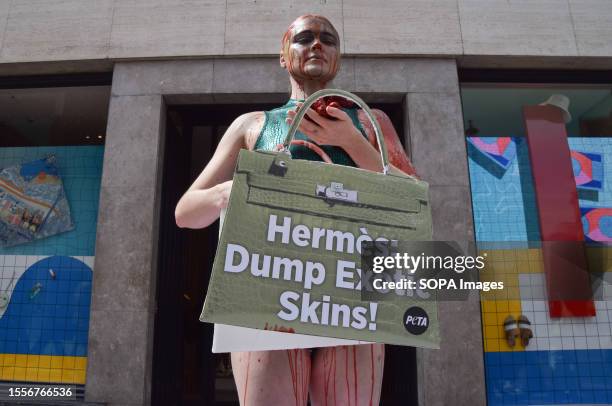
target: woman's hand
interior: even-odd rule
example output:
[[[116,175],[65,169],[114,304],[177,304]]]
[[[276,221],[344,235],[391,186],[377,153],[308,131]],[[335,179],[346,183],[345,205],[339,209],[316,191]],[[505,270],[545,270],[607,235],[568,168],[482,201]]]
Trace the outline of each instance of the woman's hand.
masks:
[[[337,120],[329,119],[320,115],[316,111],[309,109],[305,114],[313,121],[302,120],[298,129],[316,143],[320,145],[328,145],[342,148],[351,158],[356,164],[360,168],[366,169],[377,172],[382,172],[382,166],[380,154],[370,143],[354,125],[349,115],[341,109],[331,106],[327,106],[326,113]],[[287,123],[291,124],[297,114],[295,110],[289,110],[287,119]],[[303,104],[299,103],[296,107],[300,108]]]
[[[351,146],[360,138],[364,138],[360,131],[354,125],[349,115],[341,109],[331,106],[327,106],[326,109],[327,114],[336,120],[332,120],[322,116],[312,109],[307,109],[306,116],[313,121],[302,120],[298,129],[316,143],[320,145],[326,145],[339,147],[348,152]],[[289,110],[286,122],[291,125],[297,113],[296,110]],[[296,108],[301,108],[303,103],[298,103]]]

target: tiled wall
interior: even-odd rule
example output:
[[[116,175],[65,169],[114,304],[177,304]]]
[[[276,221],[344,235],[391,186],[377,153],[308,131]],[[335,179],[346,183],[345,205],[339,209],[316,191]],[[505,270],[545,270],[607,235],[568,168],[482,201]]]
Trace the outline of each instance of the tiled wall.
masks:
[[[505,171],[500,171],[471,147],[469,154],[469,164],[477,241],[498,242],[495,250],[488,250],[488,267],[487,279],[505,281],[504,291],[483,293],[481,298],[488,404],[493,405],[559,404],[612,404],[612,270],[604,267],[602,277],[594,280],[596,317],[550,319],[541,253],[537,243],[539,239],[538,222],[526,140],[518,142],[516,158]],[[602,191],[580,200],[581,206],[587,204],[591,207],[612,207],[612,138],[569,138],[570,149],[604,154],[604,185]],[[505,340],[503,323],[508,314],[518,318],[522,313],[531,321],[534,337],[526,348],[519,343],[512,349]],[[588,248],[589,258],[598,257],[603,264],[612,264],[612,250],[600,247]]]
[[[470,146],[469,150],[469,168],[476,236],[477,241],[494,242],[506,241],[523,242],[540,240],[534,189],[531,180],[527,143],[525,139],[515,138],[517,143],[516,150],[516,156],[508,168],[504,172],[493,163],[482,159],[482,155]]]
[[[0,309],[0,381],[54,382],[84,384],[85,380],[92,276],[94,258],[98,203],[103,153],[103,147],[62,147],[0,148],[0,168],[36,159],[52,154],[56,156],[58,169],[63,180],[75,227],[72,231],[10,248],[0,249],[0,291],[10,293],[10,301],[6,309]]]

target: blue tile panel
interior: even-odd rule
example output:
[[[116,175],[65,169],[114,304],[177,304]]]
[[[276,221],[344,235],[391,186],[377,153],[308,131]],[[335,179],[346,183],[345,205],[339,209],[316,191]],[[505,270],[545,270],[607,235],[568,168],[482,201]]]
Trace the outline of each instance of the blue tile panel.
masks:
[[[493,405],[612,404],[612,349],[592,350],[569,350],[488,352],[484,353],[488,404]],[[517,145],[517,156],[507,169],[503,171],[481,159],[473,149],[468,148],[468,157],[475,227],[477,241],[486,242],[493,241],[506,243],[513,241],[524,243],[540,241],[540,237],[536,203],[526,140],[522,139]],[[612,138],[576,138],[567,139],[571,150],[601,154],[603,165],[603,184],[601,190],[579,191],[580,207],[612,208]],[[514,244],[506,248],[516,248]]]
[[[0,353],[75,356],[86,356],[88,335],[92,273],[91,269],[80,260],[65,256],[52,256],[39,261],[26,270],[17,283],[6,312],[0,320]],[[50,269],[56,275],[53,279]]]
[[[612,404],[612,349],[600,350],[525,351],[521,352],[485,352],[485,366],[488,404],[492,406],[503,405],[519,405],[540,404],[544,405],[563,404]]]

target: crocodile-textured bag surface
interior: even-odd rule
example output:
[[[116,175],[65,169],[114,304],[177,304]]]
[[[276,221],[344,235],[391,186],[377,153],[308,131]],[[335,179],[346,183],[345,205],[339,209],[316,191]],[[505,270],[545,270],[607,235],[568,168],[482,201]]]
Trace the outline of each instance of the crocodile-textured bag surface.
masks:
[[[380,173],[334,164],[293,159],[285,152],[240,151],[230,198],[220,237],[207,296],[200,320],[237,326],[302,334],[433,348],[440,347],[436,301],[422,301],[415,297],[389,295],[377,302],[362,301],[360,286],[361,242],[379,239],[406,241],[430,241],[432,237],[431,215],[428,200],[428,184],[414,178],[390,173],[386,150],[380,128],[371,112],[362,100],[348,92],[327,89],[315,93],[305,101],[288,132],[284,145],[286,151],[307,109],[318,98],[332,94],[353,100],[368,114],[375,127],[384,170]],[[404,326],[406,310],[416,305],[428,315],[427,327],[414,334]]]

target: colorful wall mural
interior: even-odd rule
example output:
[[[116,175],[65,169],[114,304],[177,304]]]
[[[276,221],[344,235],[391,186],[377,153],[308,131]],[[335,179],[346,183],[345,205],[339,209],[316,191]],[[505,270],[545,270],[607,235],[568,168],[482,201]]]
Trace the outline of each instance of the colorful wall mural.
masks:
[[[503,280],[507,288],[502,291],[482,293],[481,304],[488,405],[565,404],[612,404],[612,251],[603,245],[591,244],[587,250],[590,271],[595,272],[592,277],[596,312],[596,317],[573,317],[551,318],[549,313],[544,270],[540,246],[539,224],[526,140],[520,137],[507,137],[501,142],[498,137],[491,137],[484,142],[489,145],[504,146],[506,150],[515,146],[516,154],[503,166],[490,158],[491,151],[482,147],[482,143],[468,141],[469,168],[476,235],[477,242],[494,249],[488,250],[491,272],[486,273],[491,280]],[[572,152],[572,163],[577,185],[585,235],[593,242],[607,242],[612,236],[612,219],[610,211],[612,207],[612,138],[571,138],[567,141]],[[518,319],[522,315],[530,321],[533,337],[526,346],[519,340],[514,347],[509,346],[505,336],[504,323],[508,316]]]
[[[0,248],[0,381],[17,381],[84,384],[86,379],[87,345],[98,206],[104,146],[76,146],[68,147],[0,148],[0,169],[53,155],[64,186],[74,225],[72,230],[12,247]]]

